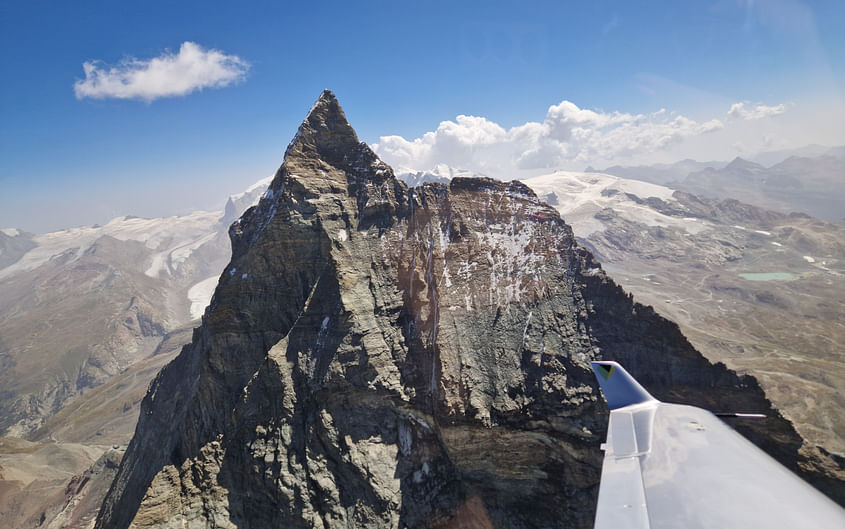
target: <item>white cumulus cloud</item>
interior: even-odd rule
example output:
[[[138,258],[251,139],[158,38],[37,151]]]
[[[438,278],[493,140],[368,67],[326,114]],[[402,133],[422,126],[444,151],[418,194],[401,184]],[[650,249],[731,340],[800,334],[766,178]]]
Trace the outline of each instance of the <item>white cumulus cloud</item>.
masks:
[[[777,115],[782,114],[786,111],[786,104],[780,104],[773,106],[768,106],[760,104],[753,106],[749,103],[746,107],[747,102],[739,102],[732,105],[728,112],[728,116],[735,119],[750,120],[754,120]]]
[[[550,106],[543,122],[529,122],[507,129],[483,117],[459,115],[455,121],[444,121],[433,131],[413,140],[407,140],[400,136],[382,136],[373,148],[386,161],[399,168],[423,171],[440,163],[503,178],[511,178],[530,172],[623,159],[632,155],[662,150],[687,138],[722,129],[724,124],[716,119],[700,123],[686,117],[661,109],[650,114],[634,114],[618,112],[605,112],[579,108],[575,103],[564,100],[560,104]]]
[[[130,57],[111,67],[103,65],[98,61],[87,61],[83,63],[85,79],[74,82],[74,91],[77,99],[89,98],[102,99],[108,98],[127,99],[139,99],[148,102],[164,97],[182,96],[204,88],[220,88],[242,80],[250,66],[248,62],[235,55],[227,55],[215,49],[206,49],[195,43],[187,41],[181,44],[178,54],[166,51],[160,56],[145,60]]]

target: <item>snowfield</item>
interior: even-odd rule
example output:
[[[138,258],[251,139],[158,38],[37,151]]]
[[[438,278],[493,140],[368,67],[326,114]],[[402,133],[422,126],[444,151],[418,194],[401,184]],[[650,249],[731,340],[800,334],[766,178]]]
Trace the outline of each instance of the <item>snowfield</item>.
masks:
[[[173,275],[198,250],[213,242],[214,238],[226,233],[230,220],[240,217],[245,210],[256,203],[272,181],[272,176],[258,181],[243,192],[230,196],[226,204],[225,211],[197,211],[187,215],[153,219],[128,216],[116,217],[103,226],[78,227],[34,236],[32,240],[37,245],[22,256],[18,261],[0,269],[0,281],[16,274],[36,269],[58,256],[70,257],[71,262],[79,258],[101,238],[106,236],[122,241],[135,241],[143,244],[149,251],[146,258],[138,263],[139,271],[152,278],[163,280],[176,279],[180,282],[199,280],[189,276]],[[191,319],[200,319],[213,294],[219,275],[215,275],[192,284],[187,292]],[[21,233],[16,228],[0,229],[5,236],[16,237]]]
[[[712,227],[709,223],[692,218],[681,218],[664,215],[645,205],[640,205],[626,196],[630,194],[644,200],[653,197],[669,203],[677,202],[673,195],[674,191],[666,187],[649,183],[621,178],[606,174],[569,171],[557,171],[551,174],[533,177],[522,181],[534,190],[541,199],[547,201],[557,209],[579,237],[586,237],[605,228],[602,222],[593,216],[604,208],[611,208],[624,218],[651,226],[674,227],[695,235]]]
[[[19,272],[37,268],[54,257],[73,249],[77,259],[102,236],[109,236],[122,241],[132,240],[144,243],[147,248],[155,251],[146,274],[151,277],[157,277],[161,272],[167,273],[185,259],[193,249],[201,245],[204,238],[213,237],[215,225],[223,213],[219,211],[207,212],[199,211],[188,215],[165,218],[149,219],[134,217],[118,217],[103,226],[78,227],[35,236],[33,240],[38,246],[29,251],[18,261],[0,270],[0,279],[7,277]],[[180,251],[173,260],[171,254]]]
[[[261,195],[274,178],[270,176],[259,180],[243,192],[229,196],[226,211],[197,211],[187,215],[153,219],[128,216],[116,217],[103,226],[90,226],[73,228],[34,236],[33,241],[38,245],[16,262],[0,270],[0,280],[18,273],[35,269],[57,256],[73,250],[77,259],[101,237],[109,236],[122,241],[128,240],[142,242],[152,253],[145,265],[144,274],[152,278],[169,277],[199,248],[212,240],[221,229],[225,230],[228,226],[220,226],[219,222],[231,208],[236,219],[248,208],[257,203]],[[7,236],[14,237],[21,233],[16,228],[0,230]]]
[[[192,286],[188,292],[188,298],[191,302],[190,311],[192,321],[201,318],[213,295],[218,282],[218,276],[212,276]]]

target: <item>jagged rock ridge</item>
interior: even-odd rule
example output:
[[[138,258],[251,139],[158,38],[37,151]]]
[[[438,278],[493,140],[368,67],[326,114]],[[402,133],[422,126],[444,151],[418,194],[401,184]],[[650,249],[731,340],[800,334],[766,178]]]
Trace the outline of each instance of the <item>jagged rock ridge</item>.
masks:
[[[97,527],[459,527],[590,527],[592,520],[606,416],[587,362],[603,356],[620,360],[658,397],[681,399],[714,409],[762,410],[774,416],[750,436],[770,440],[769,451],[795,468],[800,437],[771,408],[756,383],[705,361],[672,324],[639,305],[608,279],[589,253],[577,245],[569,227],[523,183],[458,178],[449,183],[410,189],[356,136],[332,92],[323,92],[287,149],[283,163],[262,200],[230,228],[233,255],[191,344],[157,377],[144,401],[137,430],[98,518]]]

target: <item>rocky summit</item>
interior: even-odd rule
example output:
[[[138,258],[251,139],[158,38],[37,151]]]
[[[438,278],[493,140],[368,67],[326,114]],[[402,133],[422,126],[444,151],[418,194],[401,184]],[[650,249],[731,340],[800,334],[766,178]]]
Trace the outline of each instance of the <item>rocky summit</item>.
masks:
[[[190,345],[157,376],[143,402],[139,424],[98,517],[98,528],[265,528],[592,527],[607,414],[588,362],[600,358],[620,360],[659,399],[687,402],[715,410],[764,412],[770,418],[747,427],[744,433],[783,462],[823,487],[827,485],[797,453],[802,440],[769,403],[755,381],[708,362],[683,337],[675,325],[640,305],[608,278],[589,252],[577,244],[569,227],[523,183],[464,178],[410,189],[355,134],[332,92],[325,90],[301,125],[264,197],[229,228],[234,252]]]

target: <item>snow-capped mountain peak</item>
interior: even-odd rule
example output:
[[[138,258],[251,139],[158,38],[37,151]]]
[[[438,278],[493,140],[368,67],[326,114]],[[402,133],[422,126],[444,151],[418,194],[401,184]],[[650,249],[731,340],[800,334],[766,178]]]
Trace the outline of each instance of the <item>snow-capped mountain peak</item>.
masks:
[[[272,175],[258,181],[242,192],[229,196],[225,206],[224,212],[220,222],[227,227],[243,213],[248,208],[256,204],[264,192],[266,191],[273,179]]]
[[[447,183],[457,177],[485,177],[486,175],[452,167],[446,164],[441,163],[434,166],[431,170],[423,171],[402,167],[395,169],[396,176],[410,186],[415,187],[427,183]]]

